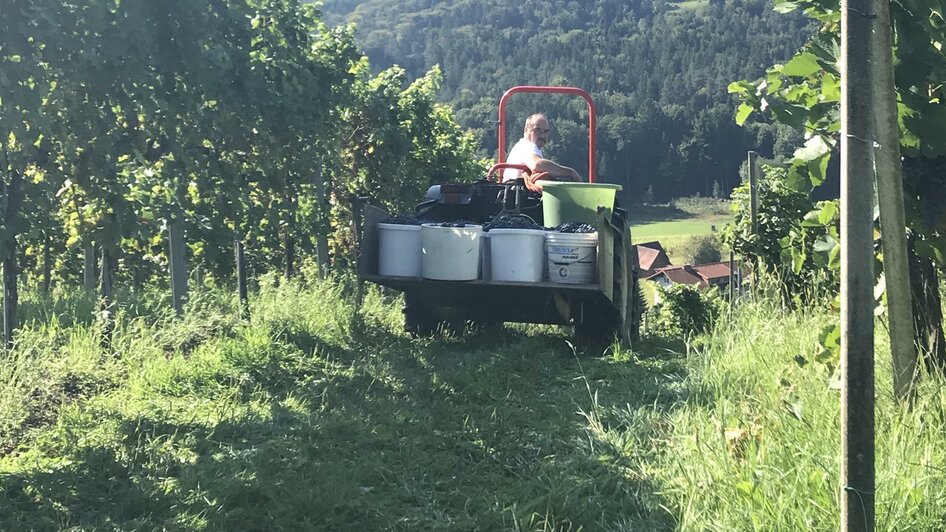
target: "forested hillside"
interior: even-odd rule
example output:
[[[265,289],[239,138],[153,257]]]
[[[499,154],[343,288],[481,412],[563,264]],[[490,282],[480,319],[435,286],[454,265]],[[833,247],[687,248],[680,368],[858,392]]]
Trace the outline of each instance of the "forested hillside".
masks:
[[[356,23],[358,42],[376,69],[398,64],[417,77],[437,63],[443,67],[444,82],[440,97],[454,106],[460,123],[474,130],[491,157],[496,153],[496,105],[504,89],[519,84],[576,85],[591,91],[599,107],[598,174],[605,180],[625,185],[627,199],[664,199],[689,194],[727,194],[738,182],[738,170],[747,150],[756,149],[765,156],[791,153],[796,135],[767,124],[741,129],[733,121],[735,102],[725,89],[732,80],[757,78],[768,65],[789,59],[811,31],[802,17],[776,14],[765,0],[720,0],[673,3],[662,0],[568,0],[526,0],[511,3],[494,0],[435,1],[431,0],[326,0],[322,9],[328,24]],[[579,169],[586,167],[585,103],[566,98],[524,95],[514,99],[510,107],[510,140],[517,139],[523,118],[535,110],[545,111],[553,121],[553,138],[546,152]]]

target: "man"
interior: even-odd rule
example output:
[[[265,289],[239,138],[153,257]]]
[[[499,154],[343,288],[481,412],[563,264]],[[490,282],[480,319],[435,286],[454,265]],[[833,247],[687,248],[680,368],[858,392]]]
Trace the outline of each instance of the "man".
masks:
[[[541,191],[541,187],[535,182],[542,179],[549,180],[582,181],[580,175],[572,168],[560,165],[548,159],[543,158],[541,149],[546,144],[550,129],[549,120],[541,113],[531,115],[526,119],[523,136],[514,146],[508,156],[506,162],[512,164],[523,164],[531,170],[531,174],[513,169],[504,169],[503,180],[510,181],[520,177],[524,178],[527,186],[530,190]]]

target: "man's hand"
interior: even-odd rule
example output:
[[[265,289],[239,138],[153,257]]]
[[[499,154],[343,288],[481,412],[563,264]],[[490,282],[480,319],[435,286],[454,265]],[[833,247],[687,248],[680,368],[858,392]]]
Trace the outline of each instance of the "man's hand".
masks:
[[[542,192],[542,187],[536,181],[543,180],[550,180],[551,177],[548,172],[532,172],[534,173],[524,175],[524,179],[526,187],[531,191],[538,192]]]

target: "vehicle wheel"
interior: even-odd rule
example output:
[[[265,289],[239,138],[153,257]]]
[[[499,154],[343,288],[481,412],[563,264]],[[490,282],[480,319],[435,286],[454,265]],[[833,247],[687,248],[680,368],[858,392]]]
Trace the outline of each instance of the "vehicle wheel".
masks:
[[[614,288],[619,309],[619,321],[616,325],[616,336],[626,345],[630,347],[639,341],[640,324],[644,301],[639,279],[636,269],[632,246],[628,243],[621,242],[622,253],[616,256],[615,272],[622,272],[621,276],[616,278]]]
[[[590,346],[600,346],[608,344],[614,339],[614,330],[598,320],[593,319],[588,322],[575,326],[575,334],[574,336],[576,344],[583,347]]]
[[[415,338],[432,336],[438,329],[439,324],[433,314],[420,300],[416,295],[410,292],[405,292],[404,297],[405,304],[402,308],[404,319],[404,330],[410,335]]]

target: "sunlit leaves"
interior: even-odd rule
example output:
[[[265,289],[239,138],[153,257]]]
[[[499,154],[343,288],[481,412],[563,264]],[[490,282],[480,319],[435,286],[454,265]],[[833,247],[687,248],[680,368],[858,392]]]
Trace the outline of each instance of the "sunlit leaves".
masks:
[[[744,256],[755,258],[760,266],[768,270],[779,272],[786,298],[794,297],[803,287],[809,288],[815,279],[831,284],[836,283],[835,274],[824,271],[839,258],[837,244],[840,240],[837,228],[838,214],[836,202],[813,204],[804,188],[795,185],[791,173],[782,168],[764,165],[759,191],[758,229],[753,232],[747,206],[748,200],[747,184],[736,189],[733,194],[735,217],[735,223],[728,226],[724,233],[725,240],[734,250]],[[818,151],[812,146],[812,156]]]
[[[747,119],[755,110],[752,106],[745,103],[741,103],[738,108],[735,119],[736,123],[741,126],[744,124]]]
[[[0,137],[7,159],[22,169],[34,166],[28,177],[31,222],[27,225],[56,231],[70,247],[90,244],[120,246],[136,266],[162,254],[161,230],[168,216],[183,217],[192,238],[203,243],[189,247],[199,261],[215,253],[226,265],[236,230],[262,260],[272,261],[290,236],[304,249],[314,236],[346,224],[339,211],[334,222],[325,217],[331,208],[341,209],[348,192],[368,190],[402,208],[414,202],[432,178],[467,180],[477,175],[472,137],[460,130],[450,111],[435,101],[440,76],[437,70],[410,85],[402,71],[373,76],[366,58],[356,50],[352,28],[327,29],[316,17],[316,9],[293,0],[218,2],[214,3],[93,0],[74,5],[41,0],[22,10],[5,11],[0,21],[3,37],[33,31],[22,43],[38,43],[11,51],[4,40],[0,46]],[[42,13],[41,19],[24,25],[16,15]],[[327,195],[317,195],[323,184]]]
[[[815,55],[808,52],[803,52],[798,54],[794,57],[781,69],[781,73],[786,76],[807,78],[822,70]]]

